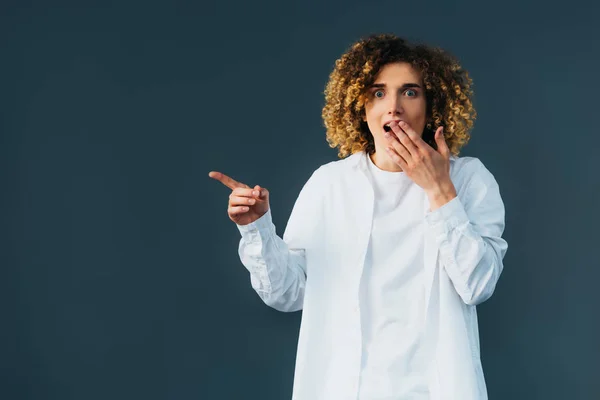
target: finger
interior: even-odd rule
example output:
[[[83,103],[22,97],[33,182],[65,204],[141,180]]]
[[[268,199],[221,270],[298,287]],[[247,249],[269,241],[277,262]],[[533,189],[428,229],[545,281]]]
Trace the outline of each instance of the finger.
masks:
[[[422,150],[427,150],[427,144],[422,138],[407,122],[403,121],[399,121],[399,127],[406,135],[410,139],[412,146],[417,149]],[[412,154],[413,149],[409,148]]]
[[[385,148],[387,153],[393,161],[401,167],[403,171],[409,170],[408,169],[408,165],[406,161],[403,157],[399,155],[393,147],[389,146]]]
[[[388,142],[386,145],[387,146],[402,145],[402,144],[399,138],[396,134],[396,133],[392,131],[393,132],[385,132],[384,135]]]
[[[267,189],[261,188],[258,184],[253,188],[237,188],[232,191],[232,195],[247,197],[252,197],[263,201],[268,193]]]
[[[398,123],[390,124],[392,131],[397,138],[400,143],[402,143],[411,155],[417,155],[418,149],[412,139],[408,135],[401,127]]]
[[[259,198],[262,200],[266,200],[268,197],[269,192],[266,188],[262,188],[258,185],[257,184],[254,188],[254,189],[257,193],[258,198]]]
[[[248,206],[233,206],[228,208],[228,214],[231,215],[237,215],[242,214],[246,212],[248,212],[249,208]]]
[[[232,178],[220,172],[215,171],[211,171],[210,173],[209,171],[209,177],[219,181],[223,184],[231,189],[234,189],[239,187],[243,187],[247,188],[248,186],[235,180]]]
[[[395,152],[397,154],[408,164],[413,159],[411,154],[406,148],[403,143],[400,142],[396,140],[394,140],[389,147],[391,147]]]
[[[251,188],[234,188],[230,196],[238,196],[251,198],[254,197],[258,197],[258,192],[255,190]]]
[[[240,206],[253,205],[255,204],[257,200],[253,198],[248,197],[234,196],[230,196],[229,205],[232,206]]]
[[[450,151],[445,139],[443,132],[443,127],[439,127],[436,131],[435,135],[435,139],[437,144],[438,150],[445,158],[449,158],[450,154]]]

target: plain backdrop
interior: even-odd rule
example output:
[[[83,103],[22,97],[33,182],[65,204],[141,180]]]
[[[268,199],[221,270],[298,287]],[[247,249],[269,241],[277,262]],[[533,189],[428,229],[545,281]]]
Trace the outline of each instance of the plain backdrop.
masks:
[[[236,254],[240,235],[226,214],[229,190],[206,175],[215,169],[251,185],[260,184],[270,190],[274,222],[280,236],[301,187],[317,167],[338,157],[327,145],[321,117],[324,87],[336,59],[358,38],[373,33],[390,33],[443,48],[457,56],[473,78],[478,117],[471,140],[460,155],[478,157],[497,178],[506,207],[505,239],[510,243],[495,295],[478,308],[483,362],[490,399],[600,399],[599,243],[598,106],[600,59],[598,7],[591,2],[505,1],[262,1],[3,1],[0,6],[0,174],[1,178],[0,313],[0,399],[132,399],[290,399],[300,315],[280,313],[265,306],[251,288],[249,276]]]

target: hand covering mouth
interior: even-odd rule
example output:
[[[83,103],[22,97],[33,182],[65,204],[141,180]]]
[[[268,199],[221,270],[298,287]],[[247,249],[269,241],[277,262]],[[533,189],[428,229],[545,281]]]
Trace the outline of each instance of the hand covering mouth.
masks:
[[[390,126],[391,123],[394,122],[399,122],[403,120],[393,120],[391,121],[387,121],[389,122],[385,123],[383,127],[384,131],[389,132],[393,131],[392,130]]]

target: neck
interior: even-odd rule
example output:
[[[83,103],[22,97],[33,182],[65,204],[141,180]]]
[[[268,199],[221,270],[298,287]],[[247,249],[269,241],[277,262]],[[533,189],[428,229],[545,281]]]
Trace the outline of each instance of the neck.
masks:
[[[380,169],[385,171],[392,172],[403,172],[402,168],[398,165],[384,152],[376,151],[374,154],[368,155],[376,166]]]

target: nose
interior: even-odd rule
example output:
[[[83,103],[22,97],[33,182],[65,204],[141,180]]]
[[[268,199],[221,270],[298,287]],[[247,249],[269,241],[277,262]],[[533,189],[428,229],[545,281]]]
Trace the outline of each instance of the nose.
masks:
[[[402,107],[401,101],[399,96],[390,96],[387,98],[391,100],[389,100],[388,109],[388,114],[392,115],[401,114],[403,110]]]

